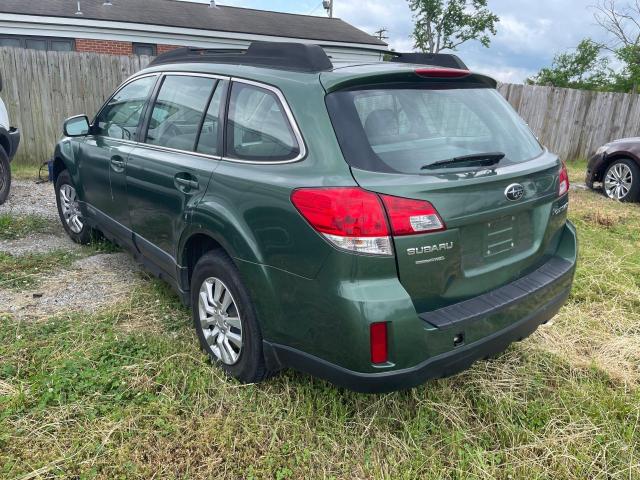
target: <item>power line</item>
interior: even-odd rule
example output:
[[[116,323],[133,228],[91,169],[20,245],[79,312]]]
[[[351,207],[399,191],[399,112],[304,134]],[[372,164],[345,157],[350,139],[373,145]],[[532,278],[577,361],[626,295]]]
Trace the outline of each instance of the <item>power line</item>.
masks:
[[[312,15],[317,9],[323,5],[323,3],[322,1],[316,5],[307,15]]]
[[[378,30],[374,32],[374,36],[375,36],[382,41],[388,40],[390,38],[384,34],[388,33],[388,29],[384,27],[383,27]]]

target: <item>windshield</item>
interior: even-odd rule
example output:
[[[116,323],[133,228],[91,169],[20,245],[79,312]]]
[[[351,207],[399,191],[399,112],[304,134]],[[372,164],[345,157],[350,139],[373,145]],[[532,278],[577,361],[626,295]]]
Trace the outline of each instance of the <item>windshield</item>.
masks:
[[[500,164],[525,162],[541,154],[542,148],[526,124],[496,90],[487,88],[445,89],[390,88],[361,90],[339,91],[327,96],[327,105],[337,136],[346,159],[352,166],[366,170],[425,174],[424,168],[434,163],[489,152],[500,152],[505,154]]]

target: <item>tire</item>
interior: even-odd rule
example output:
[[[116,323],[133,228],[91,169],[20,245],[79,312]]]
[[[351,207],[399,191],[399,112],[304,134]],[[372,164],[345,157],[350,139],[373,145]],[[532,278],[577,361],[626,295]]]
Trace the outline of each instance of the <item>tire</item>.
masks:
[[[83,220],[78,204],[78,199],[75,187],[67,170],[63,170],[59,175],[55,184],[56,201],[59,216],[64,229],[69,236],[74,242],[84,245],[91,243],[95,235],[93,230]]]
[[[10,192],[11,184],[11,172],[10,165],[8,157],[6,153],[2,147],[0,147],[0,205],[4,204],[8,197]]]
[[[203,255],[195,266],[191,282],[191,298],[193,322],[202,348],[215,364],[219,365],[227,375],[236,379],[243,383],[257,383],[267,378],[268,374],[263,353],[261,333],[254,308],[236,267],[228,256],[222,250],[216,250]]]
[[[603,177],[603,191],[606,196],[612,199],[624,202],[633,202],[640,199],[640,168],[637,163],[630,159],[618,159],[608,166]]]

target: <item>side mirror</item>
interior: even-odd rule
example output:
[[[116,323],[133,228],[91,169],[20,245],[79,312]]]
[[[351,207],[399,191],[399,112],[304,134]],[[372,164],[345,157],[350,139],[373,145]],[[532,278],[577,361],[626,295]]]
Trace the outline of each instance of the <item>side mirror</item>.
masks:
[[[78,115],[65,120],[63,127],[63,131],[65,136],[70,137],[77,137],[86,135],[89,133],[90,127],[89,121],[87,115]]]

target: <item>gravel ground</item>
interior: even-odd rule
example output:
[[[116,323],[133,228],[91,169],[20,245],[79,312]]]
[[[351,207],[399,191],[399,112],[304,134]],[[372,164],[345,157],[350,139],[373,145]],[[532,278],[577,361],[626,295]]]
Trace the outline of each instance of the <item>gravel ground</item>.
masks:
[[[77,260],[71,267],[48,273],[36,287],[23,289],[19,291],[0,289],[0,313],[9,313],[18,318],[36,319],[59,313],[75,311],[93,312],[127,299],[131,290],[144,281],[138,266],[131,256],[125,253],[99,254]],[[70,240],[62,228],[58,215],[53,188],[50,183],[39,184],[28,180],[17,180],[13,182],[10,196],[7,202],[0,208],[0,212],[18,216],[29,215],[38,215],[44,217],[52,222],[52,233],[44,234],[33,234],[21,239],[0,241],[0,252],[16,256],[34,253],[45,253],[57,250],[78,251],[81,247]]]
[[[18,291],[4,290],[0,289],[0,313],[9,313],[18,318],[36,319],[58,313],[72,311],[93,312],[127,299],[130,292],[145,281],[138,273],[140,269],[131,256],[125,253],[100,254],[78,260],[69,268],[52,274],[35,287]]]
[[[39,215],[56,222],[58,221],[57,209],[55,196],[52,183],[45,183],[39,184],[31,180],[13,180],[10,195],[7,202],[0,207],[0,213],[5,213],[17,215]]]
[[[0,240],[0,253],[4,253],[16,256],[21,256],[31,254],[47,253],[57,250],[75,251],[80,250],[80,246],[72,241],[65,233],[60,226],[60,232],[55,234],[41,235],[31,235],[25,238],[14,240]]]

